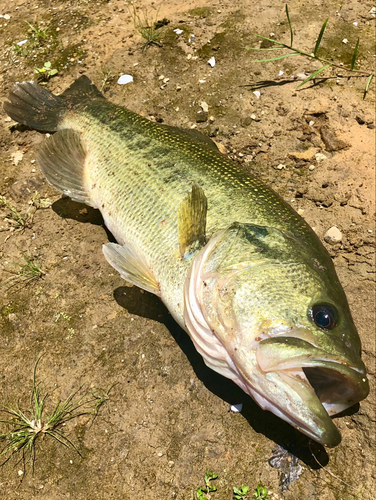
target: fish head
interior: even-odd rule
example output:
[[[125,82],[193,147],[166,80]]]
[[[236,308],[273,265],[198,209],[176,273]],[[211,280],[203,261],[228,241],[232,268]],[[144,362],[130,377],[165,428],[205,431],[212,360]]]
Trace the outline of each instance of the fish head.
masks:
[[[310,237],[319,245],[320,252],[287,233],[274,228],[236,223],[213,236],[196,257],[186,284],[185,303],[187,329],[208,366],[232,379],[264,409],[272,412],[321,444],[333,447],[340,443],[341,436],[331,417],[365,398],[369,391],[365,367],[360,356],[361,346],[359,336],[353,322],[344,292],[340,284],[329,256],[314,235]]]

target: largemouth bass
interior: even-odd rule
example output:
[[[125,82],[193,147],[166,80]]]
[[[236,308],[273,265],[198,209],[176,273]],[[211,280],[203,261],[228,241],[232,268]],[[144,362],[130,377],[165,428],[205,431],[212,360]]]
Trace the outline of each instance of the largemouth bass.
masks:
[[[105,243],[103,250],[106,259],[127,281],[160,297],[180,326],[188,332],[196,348],[210,368],[234,381],[264,409],[272,412],[315,440],[330,447],[336,446],[342,438],[331,417],[365,398],[369,390],[365,367],[362,361],[360,340],[352,319],[347,301],[330,257],[317,236],[304,220],[273,191],[219,152],[214,142],[195,131],[187,131],[155,123],[107,101],[87,77],[81,77],[59,97],[33,82],[20,83],[14,87],[3,107],[11,118],[36,130],[57,132],[46,139],[37,154],[37,163],[48,181],[60,192],[100,210],[106,225],[119,243]]]

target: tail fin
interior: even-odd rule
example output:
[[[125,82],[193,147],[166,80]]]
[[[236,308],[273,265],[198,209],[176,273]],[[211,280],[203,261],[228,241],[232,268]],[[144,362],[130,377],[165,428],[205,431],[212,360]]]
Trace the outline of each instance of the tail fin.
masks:
[[[54,95],[46,89],[34,82],[24,82],[15,85],[8,97],[9,101],[4,103],[4,110],[13,120],[37,130],[48,131],[56,131],[57,127],[66,108],[66,104],[63,99]]]

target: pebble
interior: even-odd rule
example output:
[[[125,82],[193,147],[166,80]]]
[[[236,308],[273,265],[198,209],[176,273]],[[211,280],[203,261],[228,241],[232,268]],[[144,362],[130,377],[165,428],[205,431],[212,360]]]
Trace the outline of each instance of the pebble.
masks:
[[[326,158],[327,160],[327,156],[322,153],[316,153],[315,156],[317,162],[320,162],[325,160]]]
[[[277,170],[281,170],[286,168],[287,167],[283,164],[280,164],[275,167]]]
[[[333,245],[342,241],[342,234],[340,230],[335,226],[333,226],[326,232],[324,236],[324,240],[328,243],[333,244]]]
[[[296,160],[311,161],[315,156],[317,152],[317,148],[310,148],[305,151],[299,152],[293,152],[289,153],[289,157],[290,157]]]
[[[242,412],[241,411],[243,406],[240,402],[239,404],[231,405],[230,407],[230,411],[234,413]]]

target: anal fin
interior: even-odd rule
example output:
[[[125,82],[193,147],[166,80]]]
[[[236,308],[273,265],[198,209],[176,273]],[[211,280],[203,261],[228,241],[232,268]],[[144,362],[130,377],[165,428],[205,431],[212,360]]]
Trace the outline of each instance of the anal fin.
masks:
[[[84,185],[84,170],[86,153],[81,141],[79,133],[71,129],[63,129],[46,139],[42,145],[36,156],[39,167],[49,183],[53,185],[60,192],[67,195],[73,200],[93,206]]]
[[[160,288],[155,278],[153,273],[142,254],[136,246],[128,242],[125,247],[115,243],[109,243],[104,245],[103,246],[103,252],[105,257],[109,264],[119,272],[122,278],[140,288],[159,296],[160,294]]]
[[[178,214],[178,234],[180,253],[183,258],[194,244],[198,247],[205,244],[206,219],[207,211],[207,199],[203,190],[198,185],[194,183],[179,207]]]

